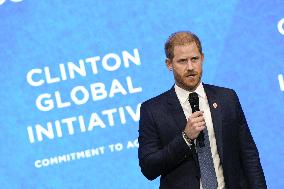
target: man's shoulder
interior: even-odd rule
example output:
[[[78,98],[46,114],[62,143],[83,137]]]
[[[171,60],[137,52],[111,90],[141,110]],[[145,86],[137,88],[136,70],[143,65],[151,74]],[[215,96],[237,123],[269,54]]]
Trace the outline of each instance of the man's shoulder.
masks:
[[[161,103],[165,103],[171,94],[172,93],[174,92],[174,89],[172,88],[162,93],[147,100],[142,103],[142,105],[146,106],[149,105],[161,105]]]
[[[234,93],[235,95],[235,91],[233,89],[225,87],[219,86],[208,84],[203,84],[205,91],[208,91],[209,90],[219,94],[221,94]]]
[[[230,103],[234,103],[238,101],[239,101],[239,99],[237,93],[233,89],[225,87],[216,86],[214,85],[204,84],[204,89],[208,98],[216,98],[222,100],[222,102],[230,104]]]

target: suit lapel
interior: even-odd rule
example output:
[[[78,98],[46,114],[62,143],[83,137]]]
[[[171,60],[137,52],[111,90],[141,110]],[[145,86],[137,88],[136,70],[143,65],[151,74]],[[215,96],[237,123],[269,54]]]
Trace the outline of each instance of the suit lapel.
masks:
[[[175,90],[173,86],[169,91],[168,95],[169,95],[167,99],[168,101],[168,105],[170,113],[170,115],[172,115],[175,122],[178,130],[180,131],[184,130],[186,123],[186,118],[184,114],[183,110],[175,92]]]
[[[213,125],[215,135],[217,146],[218,153],[220,157],[221,163],[223,163],[223,149],[222,130],[223,130],[222,125],[222,116],[220,99],[218,97],[215,91],[211,86],[204,84],[203,83],[204,88],[208,101],[208,103],[210,108]]]

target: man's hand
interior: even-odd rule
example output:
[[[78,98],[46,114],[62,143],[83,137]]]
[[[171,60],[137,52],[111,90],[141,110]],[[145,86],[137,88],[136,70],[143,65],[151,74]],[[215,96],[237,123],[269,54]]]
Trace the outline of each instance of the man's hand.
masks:
[[[203,115],[203,111],[198,111],[196,112],[195,112],[189,117],[185,128],[184,131],[188,137],[192,140],[196,139],[201,131],[205,128],[205,121]]]

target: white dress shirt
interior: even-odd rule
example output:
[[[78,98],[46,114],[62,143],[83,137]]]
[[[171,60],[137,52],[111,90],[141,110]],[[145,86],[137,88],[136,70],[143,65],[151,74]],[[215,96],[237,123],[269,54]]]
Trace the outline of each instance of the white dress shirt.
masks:
[[[211,114],[210,109],[205,91],[204,90],[202,83],[200,83],[195,91],[198,94],[199,98],[199,107],[201,111],[204,111],[204,117],[206,125],[208,132],[208,134],[210,145],[213,161],[216,174],[217,177],[218,189],[223,189],[225,188],[225,184],[224,180],[223,171],[220,161],[220,158],[217,149],[216,141]],[[175,91],[181,105],[186,118],[187,119],[192,113],[191,107],[189,102],[188,100],[189,94],[190,92],[183,89],[176,85],[175,86]],[[201,182],[200,188],[202,189],[202,184]]]

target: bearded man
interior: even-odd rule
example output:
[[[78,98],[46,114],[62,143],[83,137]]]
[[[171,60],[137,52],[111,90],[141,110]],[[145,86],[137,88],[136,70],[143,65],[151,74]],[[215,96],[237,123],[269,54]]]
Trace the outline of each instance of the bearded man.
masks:
[[[239,100],[234,90],[226,88],[205,84],[201,82],[204,57],[200,40],[196,35],[190,32],[176,32],[170,36],[165,44],[166,62],[167,68],[173,72],[175,83],[171,89],[158,96],[146,101],[142,103],[140,111],[139,134],[139,147],[138,151],[139,163],[142,172],[150,181],[160,176],[160,189],[229,189],[263,189],[267,188],[265,179],[259,157],[258,151],[248,126]]]

